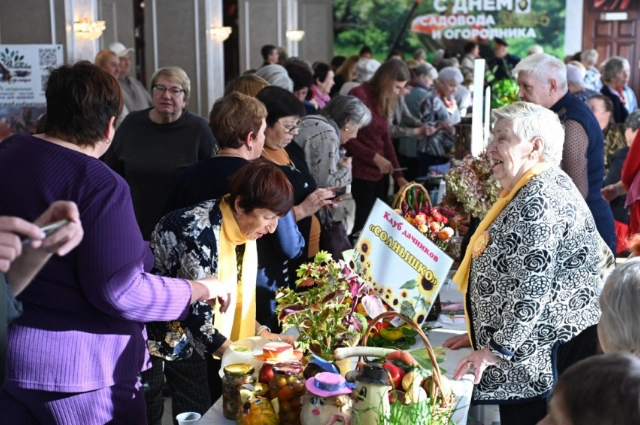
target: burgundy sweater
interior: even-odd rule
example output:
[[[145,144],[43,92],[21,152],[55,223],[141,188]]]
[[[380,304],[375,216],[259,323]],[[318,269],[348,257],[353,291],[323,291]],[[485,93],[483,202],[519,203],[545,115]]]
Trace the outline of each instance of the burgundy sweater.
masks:
[[[353,178],[371,181],[378,181],[384,176],[373,161],[375,154],[379,154],[391,162],[395,168],[399,168],[399,164],[391,140],[389,125],[389,118],[379,114],[377,110],[374,89],[371,85],[365,83],[350,90],[348,94],[358,98],[370,109],[372,116],[372,121],[369,125],[360,129],[356,138],[349,141],[345,145],[348,155],[353,157],[353,163],[352,172]],[[396,172],[392,175],[396,178],[403,177],[403,172]]]

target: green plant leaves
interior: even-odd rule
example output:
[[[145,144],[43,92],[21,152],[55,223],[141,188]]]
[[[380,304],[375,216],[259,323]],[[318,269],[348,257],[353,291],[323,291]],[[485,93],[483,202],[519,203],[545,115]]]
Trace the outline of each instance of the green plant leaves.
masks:
[[[413,290],[414,289],[417,287],[417,282],[415,279],[411,279],[403,284],[400,288],[401,289]]]

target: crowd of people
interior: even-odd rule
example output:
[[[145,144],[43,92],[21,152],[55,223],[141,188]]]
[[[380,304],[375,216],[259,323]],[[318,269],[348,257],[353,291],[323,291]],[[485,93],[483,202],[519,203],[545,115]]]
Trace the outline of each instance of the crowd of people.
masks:
[[[150,90],[130,75],[131,50],[117,42],[98,54],[94,64],[84,61],[52,70],[46,90],[47,108],[35,134],[17,134],[0,142],[0,199],[21,199],[0,204],[0,276],[9,322],[6,349],[0,346],[1,371],[0,411],[18,423],[112,423],[161,424],[165,379],[171,393],[173,416],[188,411],[204,413],[221,396],[220,357],[231,342],[255,335],[295,343],[295,338],[282,333],[275,313],[277,288],[293,285],[297,268],[325,247],[325,222],[338,220],[355,239],[377,199],[387,200],[391,183],[400,186],[446,168],[455,144],[456,126],[470,111],[474,60],[480,57],[479,44],[470,41],[461,52],[437,51],[431,64],[422,48],[406,61],[398,51],[381,64],[366,45],[358,55],[310,64],[271,45],[262,47],[263,66],[231,79],[205,119],[189,111],[190,77],[179,67],[160,68],[150,78]],[[640,113],[629,79],[629,61],[616,56],[600,62],[596,50],[586,50],[564,62],[534,47],[525,59],[508,54],[508,42],[497,38],[488,65],[494,79],[515,78],[521,101],[492,111],[493,136],[487,149],[503,193],[475,231],[454,280],[465,295],[469,333],[446,341],[447,348],[473,347],[473,353],[461,361],[454,374],[476,373],[474,401],[500,405],[501,424],[638,423],[640,360],[625,353],[637,354],[640,334],[635,312],[640,308],[640,260],[631,259],[614,270],[614,256],[640,250],[630,238],[640,231],[640,142]],[[626,413],[598,411],[595,388],[605,382]],[[39,226],[66,218],[62,228],[48,237]],[[620,381],[634,388],[622,394],[614,388]],[[346,186],[351,193],[335,195]]]

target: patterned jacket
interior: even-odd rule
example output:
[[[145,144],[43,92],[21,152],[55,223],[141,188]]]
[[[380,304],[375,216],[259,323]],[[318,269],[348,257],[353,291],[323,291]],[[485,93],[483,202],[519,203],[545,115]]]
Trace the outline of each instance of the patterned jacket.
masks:
[[[194,280],[217,275],[220,234],[222,223],[222,214],[219,207],[220,200],[209,200],[196,205],[171,212],[162,218],[152,235],[150,244],[154,254],[153,274]],[[203,357],[205,353],[213,353],[228,339],[213,328],[214,314],[212,307],[205,303],[197,302],[191,305],[187,318],[182,321],[154,322],[146,323],[149,353],[170,361],[184,359],[190,357],[194,350]]]
[[[467,301],[467,308],[472,324],[472,340],[475,349],[488,348],[502,359],[495,365],[487,368],[474,392],[474,398],[479,401],[531,400],[547,396],[552,390],[555,379],[555,355],[559,345],[570,340],[588,327],[597,323],[601,315],[598,300],[602,284],[599,272],[600,250],[600,237],[586,203],[569,177],[557,168],[551,168],[533,179],[519,191],[488,229],[490,240],[483,252],[472,260]]]

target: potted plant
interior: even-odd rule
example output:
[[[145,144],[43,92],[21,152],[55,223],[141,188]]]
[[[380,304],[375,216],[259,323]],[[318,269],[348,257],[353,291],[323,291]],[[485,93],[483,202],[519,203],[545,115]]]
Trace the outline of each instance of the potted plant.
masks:
[[[301,349],[332,361],[335,348],[356,346],[359,342],[363,332],[367,325],[366,318],[355,310],[361,298],[367,296],[367,289],[365,283],[356,273],[351,271],[343,261],[335,261],[328,252],[322,251],[315,256],[313,263],[303,264],[297,271],[296,290],[282,288],[278,290],[276,296],[278,317],[285,331],[290,328],[297,328],[299,334],[298,343]]]

